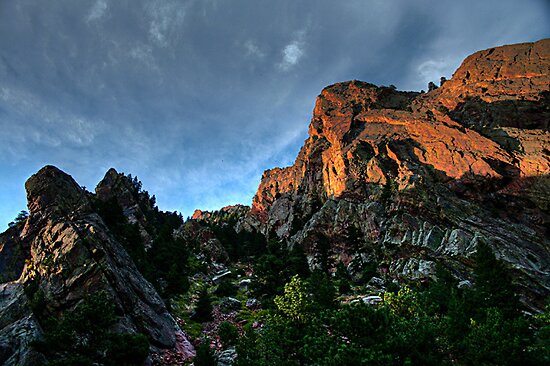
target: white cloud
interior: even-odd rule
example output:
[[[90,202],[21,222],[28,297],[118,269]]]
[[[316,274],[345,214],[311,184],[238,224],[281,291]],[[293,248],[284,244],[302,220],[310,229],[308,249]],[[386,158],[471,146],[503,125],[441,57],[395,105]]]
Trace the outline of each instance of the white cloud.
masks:
[[[251,56],[259,58],[261,58],[265,57],[265,53],[261,51],[261,50],[253,41],[249,40],[244,43],[244,47],[246,51],[246,56]]]
[[[87,22],[89,22],[101,19],[105,14],[108,6],[105,0],[99,0],[94,3],[94,4],[90,10],[90,11],[87,18]]]
[[[22,141],[30,141],[38,145],[57,147],[64,144],[80,147],[90,146],[94,143],[96,137],[105,129],[105,121],[98,119],[89,119],[77,114],[62,109],[58,106],[53,106],[30,92],[16,88],[2,87],[0,91],[0,107],[10,111],[10,119],[17,121],[25,121],[24,128],[20,128],[14,123],[12,127],[0,130],[0,134],[11,134],[13,138],[7,139],[8,144],[17,144]],[[0,151],[10,150],[10,146],[1,146]]]
[[[282,61],[277,65],[281,70],[286,71],[290,70],[291,68],[298,64],[301,59],[304,55],[304,50],[305,44],[304,39],[305,35],[305,31],[304,30],[297,32],[293,40],[282,49],[282,53],[283,57]]]
[[[294,65],[296,65],[304,53],[299,43],[293,42],[285,47],[283,51],[284,56],[283,57],[283,61],[281,65],[282,69],[287,69]]]
[[[418,77],[423,83],[427,89],[427,84],[431,81],[437,84],[439,84],[440,77],[444,76],[450,78],[450,73],[449,68],[452,64],[449,60],[445,59],[441,59],[437,60],[427,60],[419,64],[416,69]]]
[[[187,10],[191,3],[182,4],[181,2],[174,1],[170,2],[162,1],[157,1],[147,5],[147,10],[151,18],[149,26],[149,38],[158,45],[165,48],[170,43],[169,34],[174,31],[183,23]]]
[[[131,49],[129,53],[134,60],[138,61],[151,70],[160,71],[157,65],[154,57],[152,48],[150,46],[139,44]]]

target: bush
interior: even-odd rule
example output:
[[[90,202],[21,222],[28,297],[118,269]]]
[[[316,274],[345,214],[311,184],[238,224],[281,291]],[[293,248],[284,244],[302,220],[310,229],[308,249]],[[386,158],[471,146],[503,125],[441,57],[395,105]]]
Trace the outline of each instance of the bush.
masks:
[[[486,309],[485,319],[483,322],[479,322],[472,321],[471,330],[461,343],[465,351],[464,359],[466,364],[479,365],[520,365],[518,364],[530,365],[529,357],[525,351],[529,344],[528,329],[529,326],[525,320],[519,319],[506,320],[501,310],[494,308]]]
[[[213,351],[210,347],[210,341],[207,339],[205,339],[198,349],[195,357],[193,360],[194,366],[217,366],[217,361]]]
[[[44,326],[44,333],[43,340],[33,344],[38,351],[43,353],[49,361],[48,365],[92,365],[96,364],[109,365],[142,365],[148,355],[149,349],[147,338],[141,334],[121,334],[115,333],[110,330],[117,320],[114,304],[105,292],[101,292],[88,297],[71,312],[66,312],[61,319],[50,318]]]
[[[149,344],[146,336],[142,334],[138,334],[134,335],[130,334],[114,334],[112,337],[112,344],[108,350],[107,357],[113,365],[141,365],[148,355],[149,351]]]
[[[218,335],[223,346],[226,347],[234,345],[238,339],[239,335],[237,328],[234,325],[227,321],[223,321],[219,326]]]
[[[310,307],[310,302],[308,294],[306,290],[306,286],[297,274],[291,280],[291,281],[284,286],[284,295],[275,297],[274,301],[279,311],[287,317],[298,322],[304,322]]]
[[[206,288],[205,288],[200,291],[197,303],[195,309],[195,313],[193,316],[193,320],[200,322],[206,322],[212,320],[212,311],[213,309],[210,296]]]
[[[215,291],[215,295],[219,297],[234,297],[237,293],[237,287],[229,281],[225,281],[221,283],[220,283]]]
[[[480,311],[480,316],[483,317],[485,308],[497,307],[502,310],[502,315],[506,318],[512,318],[517,317],[520,313],[521,305],[514,286],[510,272],[502,261],[496,259],[496,257],[489,245],[481,241],[477,246],[477,250],[474,258],[475,262],[474,274],[475,280],[475,286],[473,296],[477,307]]]

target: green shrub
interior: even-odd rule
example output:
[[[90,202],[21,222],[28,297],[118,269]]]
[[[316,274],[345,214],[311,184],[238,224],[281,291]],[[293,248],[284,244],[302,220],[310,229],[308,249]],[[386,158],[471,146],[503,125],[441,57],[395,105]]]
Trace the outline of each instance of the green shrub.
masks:
[[[213,309],[211,299],[206,288],[203,288],[199,293],[198,301],[195,307],[195,312],[193,316],[193,320],[200,322],[206,322],[212,320],[212,311]]]
[[[44,325],[44,331],[43,340],[35,343],[34,347],[40,352],[44,354],[49,361],[47,365],[93,365],[97,364],[106,365],[121,365],[126,366],[143,364],[149,352],[149,345],[146,337],[141,334],[120,334],[112,332],[111,328],[117,321],[114,304],[105,292],[100,292],[87,298],[72,311],[64,313],[61,319],[50,318]]]
[[[237,293],[237,287],[229,281],[225,281],[221,283],[220,283],[215,291],[215,295],[219,297],[234,297]]]
[[[126,334],[112,334],[112,343],[108,349],[107,353],[107,357],[112,365],[141,365],[148,355],[149,351],[149,344],[146,336],[142,334],[138,334],[134,335],[125,333]]]
[[[210,341],[207,339],[205,339],[202,344],[198,347],[196,355],[193,361],[195,366],[217,366],[217,361],[213,351],[210,346]]]
[[[218,335],[223,346],[226,347],[234,345],[238,339],[239,335],[237,328],[234,325],[227,321],[223,321],[219,326],[218,331]]]

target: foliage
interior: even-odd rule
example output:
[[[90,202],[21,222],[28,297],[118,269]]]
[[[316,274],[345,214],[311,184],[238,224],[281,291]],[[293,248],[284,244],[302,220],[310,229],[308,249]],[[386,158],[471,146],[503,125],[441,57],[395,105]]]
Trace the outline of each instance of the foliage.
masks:
[[[30,214],[26,211],[23,210],[19,212],[19,213],[14,220],[7,225],[11,228],[14,227],[18,227],[22,226],[25,222],[29,215]]]
[[[111,328],[117,321],[114,305],[106,293],[101,292],[87,298],[71,312],[66,312],[61,319],[50,318],[46,324],[43,340],[35,344],[36,348],[46,356],[49,361],[48,365],[142,365],[149,352],[148,338],[141,334],[121,334],[112,332]]]
[[[506,267],[496,259],[490,248],[481,243],[475,258],[475,282],[473,288],[460,289],[456,279],[445,268],[437,267],[437,280],[422,286],[404,286],[393,293],[386,292],[382,303],[373,306],[359,301],[348,305],[323,300],[321,288],[335,287],[347,275],[340,267],[333,279],[321,271],[315,271],[307,281],[294,275],[274,301],[278,311],[268,310],[262,327],[256,330],[248,328],[237,343],[238,358],[237,365],[448,365],[532,365],[547,364],[550,359],[550,316],[546,313],[534,318],[527,318],[518,311],[519,307],[513,283]]]
[[[263,303],[269,306],[275,295],[283,292],[284,285],[295,275],[297,274],[305,278],[309,275],[309,271],[306,258],[301,248],[294,248],[288,252],[283,243],[272,240],[268,243],[267,253],[259,257],[254,266],[254,271],[256,278],[250,287],[254,296],[261,299]]]
[[[549,300],[544,312],[536,317],[537,321],[537,330],[535,334],[534,341],[529,349],[531,354],[537,355],[540,361],[540,364],[550,364],[550,300]]]
[[[29,305],[33,313],[39,320],[43,319],[46,313],[46,300],[45,295],[43,291],[40,287],[40,275],[35,271],[33,262],[29,260],[27,262],[27,268],[31,274],[31,278],[25,282],[23,288],[29,302]]]
[[[235,344],[239,336],[238,330],[234,325],[227,321],[223,321],[219,326],[218,331],[218,335],[223,346],[226,347],[231,346]]]
[[[330,240],[326,235],[322,234],[318,234],[318,237],[316,243],[316,250],[314,255],[316,263],[318,264],[321,271],[327,273],[329,268],[329,258]]]
[[[190,261],[189,245],[183,239],[174,237],[173,233],[182,223],[180,214],[151,210],[147,211],[149,226],[148,230],[153,237],[152,249],[146,252],[138,224],[128,222],[121,207],[115,197],[106,201],[94,200],[94,205],[97,211],[116,238],[124,247],[144,277],[153,284],[163,297],[168,298],[185,292],[189,287],[187,273],[189,273]],[[141,182],[133,183],[139,195],[147,194],[147,200],[151,200],[146,191],[141,191]]]
[[[214,292],[216,296],[221,297],[232,297],[236,296],[238,290],[236,286],[233,283],[229,281],[225,281],[220,283]]]
[[[208,224],[227,252],[231,260],[235,261],[244,260],[254,256],[260,255],[266,253],[266,239],[264,235],[258,232],[249,232],[245,230],[242,230],[238,233],[233,229],[238,219],[238,217],[229,216],[214,224]]]
[[[279,311],[287,317],[298,322],[303,322],[306,318],[310,303],[304,282],[300,278],[298,275],[292,277],[291,281],[284,286],[284,295],[275,297],[274,301]]]
[[[412,317],[418,315],[419,309],[420,308],[416,293],[409,287],[404,286],[396,293],[388,292],[384,294],[384,301],[392,313],[398,316],[407,318]]]
[[[206,338],[198,348],[196,355],[193,360],[194,366],[217,366],[217,361],[213,351],[210,346],[210,341]]]
[[[398,185],[396,181],[394,179],[388,178],[385,184],[384,184],[380,198],[381,202],[388,202],[398,190]]]
[[[313,302],[312,307],[314,311],[319,311],[323,309],[328,309],[333,308],[336,304],[336,293],[334,285],[327,273],[318,270],[313,272],[307,283],[308,292],[311,296]]]
[[[508,319],[503,315],[503,311],[497,308],[490,308],[485,310],[484,321],[480,322],[472,321],[469,332],[460,345],[464,351],[464,360],[466,364],[473,365],[504,365],[535,364],[530,362],[529,357],[525,350],[529,344],[529,334],[528,323],[522,318]]]
[[[212,320],[212,312],[213,308],[211,299],[207,289],[204,288],[200,290],[197,302],[195,308],[195,312],[193,316],[193,320],[200,322],[206,322]]]
[[[476,315],[484,317],[484,309],[497,306],[501,309],[503,316],[507,318],[513,318],[520,314],[520,303],[513,286],[511,274],[502,261],[497,260],[491,248],[484,241],[477,244],[477,249],[474,260],[475,260],[474,276],[476,283],[475,291],[473,297],[477,307],[481,311]]]

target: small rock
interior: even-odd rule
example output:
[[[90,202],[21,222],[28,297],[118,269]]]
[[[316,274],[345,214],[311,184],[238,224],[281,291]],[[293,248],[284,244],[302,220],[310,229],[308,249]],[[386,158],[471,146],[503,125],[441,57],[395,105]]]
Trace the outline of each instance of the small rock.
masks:
[[[380,278],[376,277],[373,277],[368,281],[367,286],[380,288],[383,287],[384,287],[384,280]]]
[[[223,298],[220,304],[220,308],[223,313],[230,312],[230,311],[237,310],[241,308],[241,303],[242,302],[237,299],[230,297],[225,297],[227,298]]]
[[[239,282],[239,289],[244,290],[248,290],[248,286],[250,285],[251,281],[251,279],[244,279]]]
[[[457,287],[460,289],[467,288],[471,288],[473,286],[471,282],[468,280],[462,280],[464,281],[460,281]]]
[[[219,284],[223,279],[231,275],[232,272],[229,270],[227,270],[213,277],[212,280],[215,284]]]
[[[217,365],[220,366],[229,366],[233,365],[237,357],[237,353],[234,347],[231,347],[218,353],[217,357],[218,361]]]
[[[379,296],[373,295],[375,296],[368,296],[362,299],[363,302],[370,305],[374,305],[379,303],[382,302],[382,298]]]
[[[259,307],[260,306],[260,302],[257,299],[253,298],[252,299],[248,299],[245,306],[250,309],[254,309]]]

